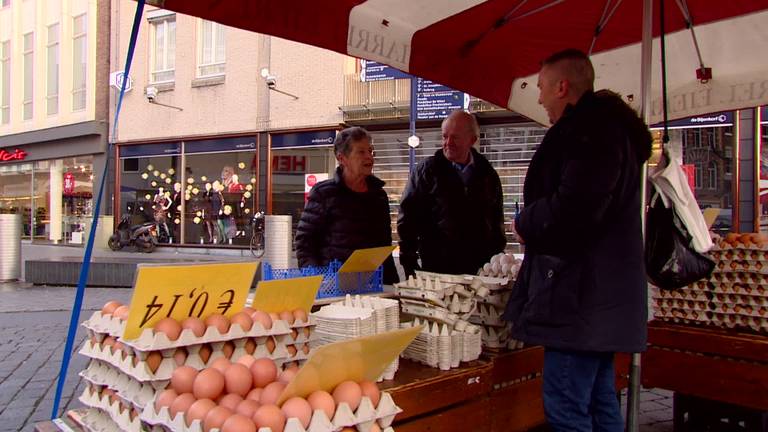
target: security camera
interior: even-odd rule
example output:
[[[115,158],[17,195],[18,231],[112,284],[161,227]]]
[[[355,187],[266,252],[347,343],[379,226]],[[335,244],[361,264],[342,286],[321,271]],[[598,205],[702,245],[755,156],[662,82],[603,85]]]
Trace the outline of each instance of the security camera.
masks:
[[[146,90],[146,95],[147,99],[149,102],[153,102],[156,98],[158,94],[158,89],[155,87],[147,87]]]
[[[271,75],[265,77],[265,81],[268,87],[270,88],[274,88],[276,85],[277,78],[275,76]]]

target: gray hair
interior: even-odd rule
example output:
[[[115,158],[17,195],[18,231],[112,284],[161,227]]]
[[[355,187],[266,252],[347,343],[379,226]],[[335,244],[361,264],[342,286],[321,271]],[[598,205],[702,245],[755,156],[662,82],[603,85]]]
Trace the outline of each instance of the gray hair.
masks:
[[[568,79],[574,92],[580,95],[587,91],[594,91],[594,86],[595,74],[593,66],[587,54],[582,51],[575,49],[565,49],[551,55],[542,62],[542,66],[548,66],[557,69],[560,77]]]
[[[441,124],[441,129],[449,119],[453,119],[453,120],[461,118],[469,128],[473,134],[478,140],[480,137],[480,128],[476,118],[473,114],[463,110],[455,110],[450,113],[449,116],[444,119]]]
[[[371,136],[368,131],[361,127],[352,127],[341,130],[336,136],[334,142],[334,152],[336,156],[343,154],[344,155],[349,155],[351,148],[353,142],[357,142],[366,139],[371,142]]]

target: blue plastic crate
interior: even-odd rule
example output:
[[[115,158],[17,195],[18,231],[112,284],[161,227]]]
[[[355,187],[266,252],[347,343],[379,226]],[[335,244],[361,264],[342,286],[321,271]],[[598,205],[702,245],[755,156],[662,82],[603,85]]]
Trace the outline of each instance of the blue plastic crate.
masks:
[[[317,295],[317,299],[343,296],[347,294],[365,294],[383,292],[383,267],[381,266],[373,273],[350,273],[338,274],[342,264],[336,260],[332,260],[328,266],[311,267],[284,269],[274,269],[268,262],[263,262],[263,280],[286,279],[320,275],[324,277]]]

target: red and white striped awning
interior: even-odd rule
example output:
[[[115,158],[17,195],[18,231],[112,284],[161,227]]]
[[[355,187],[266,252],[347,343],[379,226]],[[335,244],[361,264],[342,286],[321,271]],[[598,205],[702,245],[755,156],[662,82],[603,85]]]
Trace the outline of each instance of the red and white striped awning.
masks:
[[[597,88],[610,88],[622,94],[637,105],[640,94],[642,0],[242,0],[148,0],[152,5],[216,21],[223,24],[313,45],[357,57],[381,62],[468,93],[520,113],[544,124],[547,116],[537,103],[536,75],[541,60],[555,51],[572,47],[591,52],[597,75]],[[768,104],[768,0],[666,0],[667,67],[670,119]],[[661,80],[659,48],[658,2],[654,1],[654,41],[650,124],[661,120]],[[700,64],[694,40],[698,43],[703,64],[712,69],[713,79],[704,84],[695,77]],[[692,21],[696,39],[686,25]]]

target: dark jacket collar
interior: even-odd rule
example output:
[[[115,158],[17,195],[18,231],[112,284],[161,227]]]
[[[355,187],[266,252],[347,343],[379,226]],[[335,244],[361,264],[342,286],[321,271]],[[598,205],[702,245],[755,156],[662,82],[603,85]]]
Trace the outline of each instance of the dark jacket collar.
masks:
[[[483,155],[481,155],[473,146],[470,150],[472,154],[473,162],[475,168],[478,169],[481,167],[484,169],[491,165]],[[436,161],[442,165],[453,168],[452,162],[447,159],[443,153],[442,149],[438,149],[434,155]]]
[[[369,191],[383,188],[385,182],[373,175],[369,175],[366,179],[369,189]],[[341,187],[350,190],[345,183],[342,176],[342,167],[338,166],[335,171],[334,178],[335,183]]]

